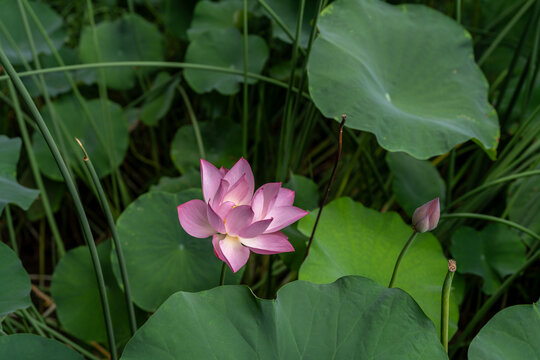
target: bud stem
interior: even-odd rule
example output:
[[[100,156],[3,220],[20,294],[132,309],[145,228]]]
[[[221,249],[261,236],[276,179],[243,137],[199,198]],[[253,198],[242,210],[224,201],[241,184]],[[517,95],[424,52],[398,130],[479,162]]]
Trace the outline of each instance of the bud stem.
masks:
[[[414,230],[409,239],[401,251],[397,259],[390,282],[388,286],[390,288],[392,288],[394,283],[397,276],[397,272],[401,262],[406,253],[408,249],[411,245],[415,238],[418,233]]]
[[[448,272],[444,281],[442,290],[441,309],[441,329],[440,327],[441,335],[440,340],[446,352],[448,353],[448,329],[449,311],[450,295],[452,282],[456,268],[456,264],[454,260],[448,260]]]

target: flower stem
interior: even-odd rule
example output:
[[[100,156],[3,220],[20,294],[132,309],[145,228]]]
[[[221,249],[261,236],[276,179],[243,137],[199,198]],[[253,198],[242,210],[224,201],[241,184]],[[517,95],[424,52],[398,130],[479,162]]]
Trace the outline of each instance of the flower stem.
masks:
[[[123,252],[112,213],[110,209],[108,200],[95,169],[89,157],[80,140],[76,138],[76,140],[83,151],[84,157],[83,159],[88,169],[91,176],[91,179],[97,189],[99,201],[103,211],[105,213],[109,228],[111,232],[118,261],[123,284],[124,286],[124,291],[126,306],[128,312],[128,316],[131,333],[133,336],[137,329],[135,314],[133,304],[131,298],[131,293],[128,275]]]
[[[226,263],[224,262],[223,261],[222,265],[220,277],[220,282],[219,284],[220,286],[224,285],[225,279],[226,267]]]
[[[452,282],[456,268],[456,262],[451,259],[448,262],[448,270],[443,286],[442,290],[441,309],[441,335],[440,339],[443,346],[446,352],[448,353],[448,329],[449,313],[450,295]]]
[[[395,264],[395,265],[390,282],[388,286],[390,288],[392,288],[397,276],[397,272],[402,260],[404,257],[409,247],[410,247],[418,233],[414,230],[409,239],[401,251]]]
[[[346,114],[342,115],[342,119],[341,123],[339,127],[338,144],[338,150],[336,158],[329,182],[326,190],[325,195],[320,205],[319,209],[312,232],[307,245],[305,254],[303,259],[306,259],[308,255],[315,233],[323,208],[327,201],[329,196],[329,193],[335,179],[335,176],[338,164],[341,157],[342,148],[342,144],[343,130],[346,120]]]

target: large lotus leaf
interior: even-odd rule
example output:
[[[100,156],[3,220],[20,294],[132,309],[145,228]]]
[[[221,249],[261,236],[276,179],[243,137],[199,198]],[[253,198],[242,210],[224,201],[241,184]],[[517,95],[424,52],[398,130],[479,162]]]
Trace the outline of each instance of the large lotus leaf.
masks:
[[[29,277],[16,254],[6,245],[0,242],[0,319],[5,315],[17,310],[25,308],[31,305],[30,295],[31,285]],[[0,339],[4,337],[0,336]]]
[[[243,41],[242,36],[236,28],[228,28],[221,30],[213,30],[200,35],[187,47],[185,62],[222,67],[234,70],[243,71],[244,66],[243,47]],[[224,95],[231,95],[239,92],[239,83],[243,82],[243,75],[234,75],[212,71],[191,69],[185,69],[184,74],[187,83],[198,93],[203,93],[215,90]],[[248,35],[248,71],[252,73],[261,73],[269,54],[269,50],[263,38],[255,35]],[[249,78],[248,83],[253,84],[257,80]]]
[[[93,163],[100,178],[109,174],[121,164],[126,153],[128,145],[128,130],[121,107],[114,102],[106,101],[106,110],[102,105],[102,100],[96,99],[86,101],[87,107],[93,118],[93,123],[86,117],[82,106],[75,96],[70,95],[59,99],[53,103],[53,109],[59,121],[56,125],[52,121],[49,107],[47,105],[42,111],[45,122],[51,130],[58,129],[60,133],[60,140],[55,131],[52,131],[53,137],[57,143],[63,144],[68,154],[70,163],[75,167],[83,157],[80,147],[75,143],[74,137],[80,138]],[[33,146],[40,169],[48,177],[54,180],[62,181],[63,179],[56,163],[49,149],[40,133],[36,132],[33,137]]]
[[[200,35],[213,30],[220,30],[237,27],[239,28],[241,19],[240,16],[243,4],[241,0],[230,0],[228,1],[213,2],[209,1],[199,1],[195,7],[193,14],[193,20],[187,32],[190,41],[194,40]]]
[[[34,201],[38,195],[39,191],[22,186],[17,182],[16,175],[16,169],[21,147],[21,142],[20,138],[13,138],[11,139],[3,135],[0,135],[0,216],[2,213],[5,205],[13,203],[19,206],[25,210],[27,210]]]
[[[218,166],[223,166],[229,168],[236,163],[242,154],[241,127],[236,123],[220,121],[215,123],[200,122],[199,126],[206,155],[206,160]],[[200,154],[193,127],[192,125],[185,125],[178,129],[171,144],[171,158],[175,166],[181,173],[185,173],[191,169],[199,169],[200,165]]]
[[[94,341],[106,343],[107,336],[98,286],[88,248],[84,245],[68,251],[57,265],[54,272],[51,285],[51,293],[57,306],[56,312],[63,328],[73,335],[88,342]],[[110,260],[111,248],[111,241],[107,240],[97,246],[98,254],[104,276],[108,299],[115,331],[115,338],[120,341],[126,340],[130,337],[130,332],[124,294],[117,284],[112,269]]]
[[[114,21],[105,21],[99,24],[95,28],[99,48],[97,52],[94,43],[93,29],[89,27],[84,28],[81,35],[79,52],[81,59],[84,63],[123,61],[161,61],[164,57],[164,40],[156,25],[150,23],[143,18],[135,14],[128,14]],[[132,88],[135,84],[135,70],[127,67],[121,68],[103,68],[107,86],[117,90],[126,90]],[[148,67],[138,71],[144,72],[149,71]]]
[[[9,59],[14,64],[22,64],[21,54],[26,62],[33,60],[31,48],[24,25],[18,3],[18,0],[0,0],[0,32],[0,43]],[[42,2],[37,2],[29,1],[31,8],[39,17],[41,23],[56,49],[60,48],[64,41],[66,34],[62,28],[63,22],[63,18],[49,6]],[[38,54],[51,54],[52,52],[45,39],[37,27],[27,13],[28,22],[34,43],[35,49]],[[4,31],[8,31],[7,35]]]
[[[376,0],[338,0],[323,10],[319,23],[320,35],[313,47],[308,66],[310,93],[316,105],[326,117],[339,119],[343,113],[348,115],[346,126],[374,133],[380,145],[390,151],[404,151],[417,158],[422,159],[447,152],[457,144],[475,138],[493,158],[499,135],[497,115],[487,100],[488,84],[474,60],[470,34],[453,20],[438,12],[422,5],[405,5],[395,6]]]
[[[147,99],[142,107],[140,117],[143,122],[149,126],[153,126],[157,125],[158,121],[165,116],[170,109],[176,92],[176,88],[180,80],[177,76],[174,80],[167,72],[160,72],[156,77],[150,91],[154,91],[158,93],[158,95]]]
[[[480,331],[476,337],[472,341],[468,351],[468,360],[536,360],[540,359],[540,343],[539,339],[540,329],[540,307],[538,302],[531,305],[520,305],[514,306],[504,309],[495,315]]]
[[[458,263],[457,271],[463,274],[470,273],[480,276],[484,279],[483,291],[488,294],[491,294],[497,290],[501,284],[501,279],[505,276],[512,274],[521,268],[526,259],[526,249],[519,236],[515,231],[504,225],[500,224],[490,224],[481,231],[477,231],[472,228],[464,226],[457,229],[452,237],[452,244],[450,251]]]
[[[448,359],[439,342],[433,326],[410,296],[398,289],[388,289],[368,279],[359,277],[346,277],[326,286],[300,281],[291,282],[280,289],[276,300],[262,300],[255,297],[246,286],[226,286],[199,293],[178,292],[169,298],[128,343],[122,356],[122,360],[166,359],[294,359]]]
[[[422,160],[418,160],[404,153],[388,153],[386,157],[386,161],[391,170],[394,175],[393,184],[393,191],[398,202],[409,216],[412,216],[416,208],[439,196],[441,207],[444,207],[446,194],[444,181],[441,177],[436,168],[428,161]]]
[[[194,238],[185,233],[178,221],[177,206],[194,198],[202,198],[201,190],[189,190],[174,194],[159,192],[144,193],[122,213],[117,222],[117,227],[125,258],[134,302],[144,310],[155,311],[169,296],[178,291],[199,291],[218,286],[222,262],[215,256],[210,239],[202,239]],[[234,275],[227,269],[226,283],[237,283],[241,278],[241,272]],[[122,282],[115,256],[113,257],[113,269],[118,282]]]
[[[181,176],[173,178],[164,176],[160,178],[158,184],[150,186],[150,191],[158,191],[172,193],[177,193],[188,189],[197,188],[201,188],[201,173],[193,168],[185,173]]]
[[[517,180],[511,185],[509,189],[507,201],[509,204],[509,218],[514,221],[524,226],[529,228],[535,232],[540,234],[540,176],[532,176],[530,177]],[[540,164],[538,164],[534,170],[540,170]]]
[[[278,16],[293,36],[295,36],[296,32],[297,22],[300,5],[300,1],[280,0],[267,0],[266,2],[269,6]],[[305,4],[299,44],[302,47],[307,47],[311,30],[311,25],[316,12],[316,5],[317,1],[313,0],[306,0]],[[278,38],[283,41],[291,44],[294,42],[277,23],[273,22],[273,36]],[[273,19],[265,10],[265,13],[272,21]]]
[[[67,346],[57,341],[32,334],[15,334],[7,336],[0,336],[0,359],[33,360],[83,360],[82,356]]]
[[[46,86],[47,91],[50,96],[56,96],[63,93],[69,92],[71,89],[71,85],[64,72],[53,72],[55,73],[44,74],[43,76]],[[94,84],[97,78],[97,73],[95,69],[78,69],[80,70],[70,71],[69,73],[72,79],[77,83],[88,85]],[[77,52],[69,47],[62,47],[58,52],[63,62],[67,65],[71,65],[80,64]],[[31,78],[25,77],[22,80],[28,90],[33,97],[41,95],[43,91],[37,86],[41,83],[35,81],[35,77]],[[40,58],[41,66],[44,68],[58,67],[59,65],[54,55],[51,54],[47,55],[41,55]]]
[[[361,203],[355,202],[348,198],[340,198],[326,205],[320,219],[310,252],[300,270],[299,278],[318,283],[328,283],[346,275],[359,275],[368,277],[385,286],[389,283],[396,260],[405,243],[412,233],[411,227],[406,225],[397,213],[381,213],[364,207]],[[407,291],[416,301],[438,329],[440,322],[441,296],[442,287],[448,268],[447,261],[437,240],[430,232],[418,235],[401,263],[394,286]],[[456,331],[459,313],[456,301],[452,295],[450,307],[450,336]],[[314,224],[316,212],[313,212],[299,222],[299,230],[309,237]]]

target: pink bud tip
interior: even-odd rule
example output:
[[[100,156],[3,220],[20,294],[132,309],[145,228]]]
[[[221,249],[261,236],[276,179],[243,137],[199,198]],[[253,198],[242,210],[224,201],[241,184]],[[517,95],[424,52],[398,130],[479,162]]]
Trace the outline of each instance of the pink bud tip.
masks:
[[[439,197],[429,202],[416,209],[413,215],[412,220],[412,224],[414,228],[418,233],[422,233],[433,230],[437,227],[439,221],[440,213],[440,208]]]

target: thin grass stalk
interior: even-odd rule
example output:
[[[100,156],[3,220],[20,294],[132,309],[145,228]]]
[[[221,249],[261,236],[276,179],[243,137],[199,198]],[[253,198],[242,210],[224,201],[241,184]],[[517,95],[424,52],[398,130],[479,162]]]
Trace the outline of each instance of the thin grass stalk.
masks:
[[[450,357],[461,347],[465,345],[464,341],[472,332],[499,298],[503,295],[516,278],[520,276],[523,272],[540,258],[540,250],[536,250],[532,256],[515,272],[503,282],[501,286],[496,291],[482,306],[475,314],[473,318],[466,326],[464,330],[460,333],[455,342],[455,346],[453,350],[450,354]]]
[[[449,204],[446,208],[446,210],[450,209],[451,207],[476,194],[486,189],[503,183],[521,178],[533,176],[540,175],[540,170],[531,170],[533,171],[528,171],[504,177],[498,179],[481,185],[458,198]]]
[[[305,0],[300,0],[299,10],[297,17],[297,24],[295,38],[292,49],[291,64],[289,79],[289,85],[287,89],[283,116],[284,120],[281,126],[278,159],[278,166],[277,177],[280,181],[284,181],[290,161],[289,138],[292,138],[293,127],[291,115],[292,115],[292,88],[294,84],[295,74],[297,59],[300,38],[305,4]]]
[[[534,16],[536,24],[536,28],[535,33],[533,40],[533,47],[531,53],[530,67],[528,70],[527,77],[525,85],[525,92],[523,96],[522,109],[521,108],[520,118],[525,114],[534,88],[536,78],[538,75],[537,69],[538,65],[538,50],[540,39],[540,2],[537,2],[535,9]]]
[[[284,32],[290,40],[294,42],[295,38],[295,37],[285,24],[283,21],[275,11],[263,0],[256,0],[270,16],[276,23]],[[300,48],[300,52],[304,55],[305,55],[304,49]]]
[[[18,125],[23,141],[32,172],[37,186],[40,192],[40,196],[46,217],[48,221],[57,249],[58,258],[62,258],[65,253],[65,248],[51,208],[50,202],[39,168],[27,129],[23,119],[23,113],[15,90],[11,81],[9,81],[8,85]]]
[[[18,256],[19,254],[14,227],[13,225],[13,221],[11,213],[10,205],[6,203],[4,210],[6,217],[6,221],[11,245],[13,250],[17,255]]]
[[[105,213],[108,225],[111,232],[115,248],[115,252],[118,260],[121,276],[124,287],[124,292],[126,305],[131,333],[131,336],[135,334],[137,327],[134,308],[132,300],[129,279],[126,265],[121,243],[118,234],[112,213],[109,206],[109,202],[93,165],[83,145],[79,139],[75,139],[81,148],[84,155],[83,161],[84,161],[91,175],[91,179],[95,186],[98,192],[98,198],[103,211]]]
[[[107,150],[108,158],[112,168],[115,169],[114,164],[114,155],[106,144],[110,144],[111,139],[103,139],[102,133],[95,122],[93,117],[84,98],[80,92],[77,85],[68,71],[64,71],[64,74],[72,89],[74,94],[81,106],[92,127],[96,134],[101,146]],[[34,22],[40,33],[45,40],[55,59],[60,66],[66,66],[62,58],[56,49],[50,37],[41,22],[39,18],[35,13],[31,6],[29,5],[28,0],[23,0],[25,8]],[[110,135],[107,131],[105,135]]]
[[[58,127],[60,122],[56,113],[55,107],[50,98],[43,75],[37,75],[39,81],[37,83],[39,88],[40,88],[51,117],[56,135],[62,151],[65,155],[67,167],[70,172],[71,166],[64,142],[60,135],[60,131]],[[17,0],[18,5],[23,24],[32,55],[36,69],[41,70],[41,65],[38,54],[36,50],[33,37],[21,0]]]
[[[499,46],[502,41],[510,31],[521,18],[534,3],[537,0],[529,0],[523,6],[516,14],[507,24],[491,44],[488,48],[482,55],[478,62],[478,65],[481,66],[491,55],[495,49]]]
[[[243,108],[242,115],[243,115],[242,146],[243,156],[247,158],[248,138],[248,73],[248,21],[247,0],[243,0],[243,67]]]
[[[516,229],[530,236],[539,242],[540,242],[540,236],[530,229],[511,221],[507,220],[497,217],[483,214],[469,213],[453,213],[451,214],[441,214],[440,217],[442,219],[455,218],[459,218],[478,219],[503,224]]]
[[[108,67],[147,67],[168,68],[191,69],[211,71],[220,73],[236,75],[243,75],[243,71],[222,67],[191,63],[156,61],[123,61],[119,62],[102,62],[83,64],[69,65],[47,68],[39,70],[33,70],[21,72],[17,75],[24,77],[59,72],[86,69]],[[248,73],[249,78],[262,81],[284,88],[288,88],[289,84],[263,75],[252,73]],[[8,80],[10,76],[4,75],[0,75],[0,80]],[[309,93],[301,92],[305,99],[310,99]],[[296,92],[300,91],[296,87],[292,87],[292,92]]]
[[[184,102],[193,127],[197,144],[199,151],[200,156],[202,159],[206,159],[206,155],[199,125],[197,118],[190,101],[188,96],[186,92],[182,86],[178,84],[177,88]]]
[[[116,345],[114,335],[108,300],[102,270],[88,220],[74,182],[69,172],[54,140],[40,113],[27,90],[4,52],[3,48],[0,45],[0,61],[16,89],[19,91],[23,99],[30,110],[54,158],[65,181],[74,203],[83,233],[86,242],[90,252],[101,298],[101,303],[104,315],[108,339],[111,355],[113,360],[117,359]]]

